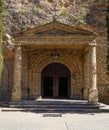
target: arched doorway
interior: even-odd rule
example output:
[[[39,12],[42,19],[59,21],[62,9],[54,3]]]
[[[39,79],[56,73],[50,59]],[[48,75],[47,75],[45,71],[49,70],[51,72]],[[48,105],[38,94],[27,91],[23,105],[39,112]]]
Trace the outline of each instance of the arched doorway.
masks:
[[[42,74],[42,97],[60,98],[68,98],[70,95],[70,72],[68,68],[64,65],[59,63],[53,63],[48,65],[43,69]]]

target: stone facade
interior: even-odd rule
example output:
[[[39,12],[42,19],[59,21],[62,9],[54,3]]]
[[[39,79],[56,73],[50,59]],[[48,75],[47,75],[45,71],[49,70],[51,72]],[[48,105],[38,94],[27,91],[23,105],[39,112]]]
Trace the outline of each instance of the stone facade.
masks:
[[[41,76],[42,71],[48,64],[55,63],[59,63],[63,64],[70,70],[71,74],[75,74],[75,79],[71,78],[71,90],[70,97],[73,99],[86,99],[90,101],[89,98],[99,95],[95,100],[103,101],[105,102],[109,97],[109,77],[107,74],[106,64],[107,46],[105,22],[106,6],[107,5],[106,1],[98,0],[100,1],[90,1],[90,0],[86,2],[81,0],[74,1],[68,0],[39,0],[41,1],[31,0],[32,1],[24,0],[26,1],[20,0],[16,1],[10,0],[10,4],[8,0],[5,0],[6,9],[5,12],[4,17],[5,33],[7,33],[12,37],[4,36],[3,50],[4,58],[4,64],[6,63],[8,69],[8,73],[5,66],[4,69],[2,83],[4,90],[0,88],[1,93],[4,91],[4,96],[6,92],[10,96],[5,100],[13,100],[13,102],[16,97],[16,101],[20,101],[22,99],[34,99],[41,98],[41,83],[42,85]],[[66,24],[72,28],[76,26],[80,32],[76,31],[77,35],[82,33],[81,30],[82,29],[85,37],[86,33],[89,35],[96,32],[99,34],[96,38],[96,57],[92,56],[96,59],[91,59],[90,49],[88,48],[90,43],[95,39],[91,37],[88,37],[85,39],[79,36],[73,35],[74,43],[71,38],[67,39],[72,32],[69,27],[65,29],[63,25],[59,24],[61,30],[53,30],[52,24],[51,24],[53,20]],[[97,64],[97,78],[92,79],[88,77],[95,77],[93,68],[91,65],[91,60],[95,64],[94,60]],[[59,59],[53,59],[50,55],[55,49],[60,55]],[[19,56],[20,60],[16,59],[16,46],[21,46],[21,51]],[[63,39],[60,38],[60,42],[53,38],[52,35],[56,37],[59,36],[66,36],[67,31],[67,38],[63,43]],[[95,80],[97,80],[97,89],[99,90],[93,89],[95,94],[92,94],[92,89],[90,94],[90,86],[94,86]],[[49,42],[45,39],[40,39],[40,36],[48,36],[52,38],[48,39],[54,43]],[[35,30],[37,35],[37,42],[38,46],[34,45]],[[45,29],[45,32],[43,27],[45,24],[45,28],[48,22],[50,30]],[[81,44],[84,41],[85,44],[89,44],[84,46]],[[12,76],[5,77],[6,73]],[[21,44],[26,38],[26,43]],[[3,100],[3,95],[1,94],[1,100]],[[31,35],[34,38],[27,38]],[[39,32],[37,28],[43,26],[41,27]],[[81,90],[84,90],[84,96],[83,94]],[[72,47],[68,45],[71,44],[73,43]],[[17,39],[15,38],[18,34]],[[24,37],[21,35],[24,34]],[[45,44],[42,43],[45,41]],[[93,85],[90,84],[93,82]],[[93,39],[91,42],[91,38]],[[89,72],[93,72],[92,74]],[[16,94],[14,93],[16,90]]]
[[[83,24],[79,24],[75,26],[71,26],[54,21],[51,23],[25,31],[15,34],[15,42],[16,44],[14,54],[14,81],[12,93],[12,101],[19,101],[22,99],[34,99],[41,98],[42,96],[42,72],[45,67],[49,64],[54,63],[60,63],[66,66],[70,71],[70,87],[71,85],[70,92],[70,98],[75,99],[84,99],[84,88],[87,88],[87,93],[90,92],[87,95],[86,99],[87,99],[91,102],[97,102],[98,100],[98,91],[96,85],[96,43],[95,38],[97,37],[97,33],[93,31],[94,30],[87,25]],[[53,58],[51,54],[55,51],[59,53],[59,58],[57,59]],[[85,51],[87,48],[87,53],[89,53],[86,59],[91,59],[86,63],[85,58]],[[84,72],[88,69],[87,67],[89,67],[89,76],[85,75],[84,77]],[[89,81],[88,85],[85,81],[87,82],[87,78],[84,82],[85,77],[86,79],[87,77]],[[72,78],[72,75],[75,75],[75,78]],[[85,67],[85,63],[87,65],[86,69]],[[96,98],[95,100],[95,96],[97,96]],[[56,70],[59,71],[61,70]]]

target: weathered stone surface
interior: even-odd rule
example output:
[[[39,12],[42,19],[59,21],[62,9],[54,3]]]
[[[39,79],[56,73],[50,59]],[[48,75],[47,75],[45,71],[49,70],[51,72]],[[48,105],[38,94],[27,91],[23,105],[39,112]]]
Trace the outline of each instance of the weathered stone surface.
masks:
[[[54,20],[70,25],[76,25],[80,22],[81,23],[87,24],[93,27],[100,35],[97,39],[97,85],[99,97],[99,99],[103,101],[105,98],[109,98],[109,76],[107,75],[106,62],[107,48],[106,43],[107,45],[106,36],[106,24],[105,20],[106,10],[107,3],[106,5],[106,0],[101,0],[95,1],[89,0],[87,1],[81,0],[29,0],[5,0],[5,10],[4,17],[5,33],[12,37],[12,38],[9,37],[5,38],[4,36],[3,52],[5,61],[6,60],[13,61],[14,54],[13,52],[15,45],[14,39],[13,39],[13,35],[17,32],[37,27],[44,24],[49,23]],[[24,72],[22,75],[22,86],[23,98],[24,100],[27,96],[27,88],[31,86],[31,88],[33,88],[30,93],[32,98],[40,97],[41,95],[41,91],[39,87],[40,85],[41,87],[41,66],[42,68],[48,64],[49,63],[56,62],[51,59],[47,59],[52,50],[48,49],[37,49],[37,48],[33,51],[29,51],[30,56],[29,54],[28,56],[28,48],[27,50],[23,49],[22,50],[22,57],[24,62],[23,63],[22,72]],[[75,80],[71,82],[72,86],[71,92],[75,98],[81,98],[81,90],[83,87],[86,89],[84,94],[86,97],[87,100],[88,98],[88,90],[87,86],[90,81],[88,81],[88,76],[87,72],[89,72],[91,68],[87,68],[88,66],[88,62],[86,66],[82,63],[86,63],[86,59],[82,54],[82,52],[77,50],[78,54],[76,58],[72,51],[68,50],[63,46],[64,51],[58,48],[62,56],[62,59],[59,59],[59,62],[68,65],[69,68],[71,68],[71,72],[76,74],[77,75]],[[30,66],[27,66],[28,62],[30,62]],[[7,62],[7,66],[11,66],[8,64]],[[87,69],[86,73],[85,70],[83,69]],[[40,65],[38,66],[39,61]],[[44,48],[44,46],[40,47]],[[33,46],[31,49],[34,48]],[[88,51],[84,52],[85,53]],[[81,57],[80,59],[78,58]],[[70,63],[68,62],[71,61]]]
[[[98,101],[98,90],[96,89],[89,89],[89,100],[88,101],[93,104],[96,104]]]
[[[5,7],[4,22],[6,30],[6,32],[10,33],[11,34],[14,32],[21,30],[24,30],[28,28],[31,28],[51,22],[54,18],[58,21],[63,23],[70,24],[70,25],[75,24],[81,21],[82,22],[87,23],[96,28],[97,28],[97,30],[101,32],[103,31],[105,27],[105,23],[106,5],[106,0],[102,1],[96,1],[88,0],[90,1],[76,0],[50,0],[52,1],[46,0],[34,0],[30,1],[24,0],[16,0],[18,1],[10,0],[5,0]]]
[[[83,81],[82,72],[83,71],[82,64],[82,59],[81,54],[84,52],[81,50],[76,51],[72,50],[65,49],[63,50],[57,50],[60,54],[60,58],[55,60],[51,57],[50,56],[53,50],[45,49],[39,49],[33,50],[33,49],[28,52],[28,58],[27,57],[23,57],[22,61],[23,59],[25,65],[23,66],[23,70],[22,75],[23,73],[22,80],[22,90],[27,90],[29,86],[30,91],[30,95],[29,95],[31,99],[41,98],[41,83],[42,71],[48,64],[53,63],[58,63],[56,62],[63,64],[69,68],[71,72],[71,74],[75,74],[75,79],[72,78],[71,81],[71,97],[74,99],[82,99],[83,94],[82,96],[81,90],[83,85]],[[29,63],[28,70],[27,69],[25,60],[28,60]],[[26,98],[26,93],[24,93],[24,98]],[[80,51],[80,54],[78,54],[78,51]],[[67,61],[71,60],[70,61],[70,62]],[[28,77],[27,75],[28,73]],[[25,55],[26,56],[27,54]]]
[[[15,48],[14,59],[14,70],[13,83],[12,96],[11,100],[14,101],[21,101],[22,96],[21,92],[22,94],[21,89],[21,71],[22,61],[21,48],[22,47],[18,46]]]

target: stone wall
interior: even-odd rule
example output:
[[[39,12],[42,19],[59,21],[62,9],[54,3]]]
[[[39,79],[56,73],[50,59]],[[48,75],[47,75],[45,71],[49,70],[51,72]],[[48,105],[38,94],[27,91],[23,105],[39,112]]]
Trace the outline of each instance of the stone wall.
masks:
[[[23,67],[26,62],[28,59],[28,67],[25,66],[22,72],[23,72],[22,83],[22,90],[24,91],[26,90],[27,92],[29,88],[30,93],[29,98],[31,99],[35,99],[41,97],[41,77],[42,71],[48,64],[55,63],[59,63],[63,64],[70,69],[71,75],[74,74],[75,74],[75,79],[71,78],[71,95],[70,93],[71,98],[76,99],[82,99],[81,89],[83,88],[83,58],[84,60],[83,54],[83,50],[66,50],[68,49],[61,50],[57,50],[60,54],[60,55],[59,59],[54,59],[50,56],[53,51],[53,49],[41,49],[37,50],[37,49],[28,52],[28,57],[23,57]],[[28,93],[24,92],[23,99],[27,98],[27,94]],[[27,76],[26,73],[26,72],[28,72]],[[25,73],[25,77],[24,75]]]
[[[102,40],[101,38],[97,40],[98,45],[97,50],[97,80],[98,78],[97,83],[98,85],[97,86],[99,90],[99,100],[104,101],[105,99],[105,101],[107,100],[108,102],[109,97],[109,93],[108,95],[109,91],[109,75],[107,75],[107,68],[106,64],[107,58],[106,60],[107,52],[106,54],[107,50],[106,43],[107,45],[107,43],[106,39],[104,39]]]
[[[9,101],[11,98],[12,89],[13,83],[13,60],[5,60],[3,66],[2,78],[0,84],[0,101]]]
[[[50,22],[54,20],[56,20],[62,23],[68,24],[71,25],[77,24],[78,22],[82,22],[87,24],[91,26],[100,34],[98,39],[97,40],[97,74],[98,84],[97,84],[99,91],[99,99],[103,101],[107,98],[108,100],[109,96],[109,76],[107,75],[106,62],[107,49],[106,44],[107,44],[106,37],[106,24],[105,20],[106,12],[107,0],[86,0],[88,1],[82,0],[30,0],[5,0],[5,6],[4,19],[5,33],[8,33],[11,37],[15,33],[24,30],[36,27]],[[34,88],[34,84],[41,85],[41,81],[39,80],[41,75],[41,68],[40,68],[42,65],[42,68],[53,61],[50,59],[47,63],[46,59],[48,55],[52,52],[50,50],[44,54],[43,55],[43,51],[39,50],[36,55],[38,55],[37,58],[34,54],[29,54],[25,51],[23,55],[23,59],[25,59],[25,63],[24,61],[23,64],[22,72],[25,72],[22,77],[22,81],[23,99],[27,98],[27,88],[31,86]],[[77,68],[74,69],[74,72],[77,73],[77,78],[78,80],[80,76],[80,81],[75,79],[75,80],[76,81],[72,82],[72,86],[76,87],[73,89],[77,90],[78,87],[78,89],[77,94],[75,90],[75,97],[77,96],[80,91],[81,86],[82,88],[83,81],[82,74],[83,76],[83,71],[80,66],[79,70],[79,73]],[[3,47],[4,47],[3,52],[5,59],[10,61],[8,62],[12,62],[13,58],[14,42],[11,44],[6,44],[9,42],[4,42]],[[38,90],[34,90],[33,99],[35,96],[39,96],[40,90],[37,86]],[[34,82],[28,79],[32,79],[31,76],[36,77],[39,79],[34,79],[36,83],[32,84]],[[65,52],[68,57],[69,52],[67,51],[63,52],[61,51],[63,57]],[[75,64],[75,62],[73,65],[73,60],[71,64],[69,63],[69,67],[72,65],[74,68]],[[9,70],[11,71],[10,73],[12,73],[12,67],[14,65],[11,65]],[[58,62],[63,63],[64,57],[62,60]],[[12,86],[13,85],[8,85],[11,87],[9,87],[11,90]],[[33,63],[33,58],[34,60],[35,64],[31,64]],[[36,72],[40,69],[40,72]],[[73,73],[73,67],[71,70]],[[12,78],[8,79],[12,81]],[[31,56],[32,58],[28,58]],[[83,64],[81,60],[82,66]],[[29,66],[29,62],[31,63]],[[72,89],[72,93],[74,92]],[[77,60],[76,57],[75,60]],[[32,90],[31,93],[33,93]]]

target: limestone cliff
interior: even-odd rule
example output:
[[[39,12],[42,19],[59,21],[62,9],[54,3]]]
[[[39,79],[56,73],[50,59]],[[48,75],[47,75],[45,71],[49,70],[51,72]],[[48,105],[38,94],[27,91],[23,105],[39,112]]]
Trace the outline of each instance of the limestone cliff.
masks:
[[[99,32],[104,34],[106,32],[105,27],[106,3],[107,0],[5,0],[5,4],[4,23],[6,32],[10,34],[23,30],[26,30],[27,28],[31,28],[48,23],[54,20],[54,19],[58,21],[63,23],[73,25],[71,24],[76,24],[79,22],[83,22],[88,24],[92,26],[98,30]]]

